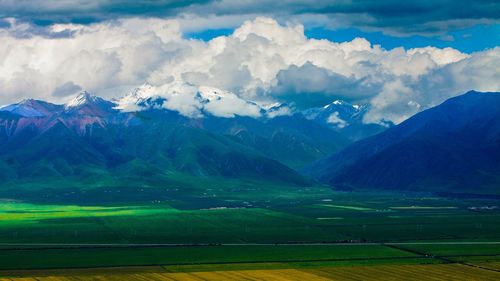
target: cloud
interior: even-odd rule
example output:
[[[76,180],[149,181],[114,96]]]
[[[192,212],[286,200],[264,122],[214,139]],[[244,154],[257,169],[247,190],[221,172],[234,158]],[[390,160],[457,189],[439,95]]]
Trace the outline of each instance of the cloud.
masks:
[[[262,107],[242,99],[233,93],[212,87],[202,86],[197,87],[189,84],[172,82],[157,87],[149,85],[142,85],[124,97],[114,100],[117,104],[116,109],[128,112],[140,111],[150,108],[163,108],[179,112],[182,115],[192,118],[199,118],[207,114],[219,117],[231,118],[237,115],[242,116],[257,117],[261,116]],[[283,115],[275,113],[274,116]]]
[[[376,84],[372,85],[366,82],[365,78],[357,79],[353,76],[347,77],[324,68],[316,66],[309,62],[299,67],[293,65],[286,69],[279,72],[276,77],[277,85],[271,89],[272,93],[280,100],[285,102],[297,104],[300,108],[315,107],[322,106],[329,103],[334,99],[341,99],[349,101],[356,100],[361,100],[370,96],[377,92],[380,85]]]
[[[30,96],[56,101],[60,100],[61,94],[56,89],[69,82],[93,92],[98,92],[115,87],[134,86],[144,83],[155,69],[165,65],[166,61],[174,59],[178,54],[188,50],[190,45],[183,43],[177,22],[168,20],[142,19],[131,19],[124,21],[102,23],[88,26],[71,24],[63,25],[59,24],[47,27],[53,32],[71,31],[74,35],[69,37],[48,37],[41,35],[22,37],[17,36],[19,29],[25,29],[26,23],[21,23],[21,28],[15,21],[9,29],[0,29],[0,62],[0,88],[2,92],[2,99],[6,101],[13,101],[22,96]]]
[[[441,65],[430,69],[414,80],[408,80],[401,77],[393,81],[385,83],[382,91],[373,97],[371,101],[372,109],[365,117],[365,122],[378,122],[382,120],[388,120],[398,123],[403,121],[419,111],[436,105],[451,97],[473,90],[488,92],[489,91],[500,91],[500,74],[498,71],[498,65],[500,65],[500,47],[495,47],[497,48],[475,53],[462,59],[453,60],[449,63]],[[439,61],[443,58],[437,57],[436,60]]]
[[[327,118],[327,122],[331,124],[335,125],[339,128],[341,129],[348,125],[348,123],[344,120],[339,117],[339,112],[335,111]]]
[[[116,98],[143,84],[151,85],[140,90],[140,98],[161,97],[166,99],[161,106],[178,111],[187,116],[199,116],[205,113],[223,117],[240,115],[257,117],[266,105],[281,101],[299,108],[325,104],[340,98],[356,103],[371,104],[371,110],[366,116],[366,122],[401,121],[415,113],[471,89],[494,91],[500,90],[498,68],[500,64],[500,47],[466,55],[454,49],[429,47],[410,49],[398,48],[386,50],[360,37],[346,43],[312,39],[305,37],[303,24],[294,22],[280,24],[272,18],[259,17],[245,22],[230,35],[217,37],[207,42],[184,38],[180,20],[149,18],[131,18],[94,23],[89,25],[73,24],[56,24],[43,27],[48,33],[33,33],[29,36],[18,36],[20,30],[30,30],[34,25],[10,20],[10,26],[0,30],[0,104],[14,102],[26,97],[44,99],[55,102],[65,102],[73,92],[80,88],[108,98]],[[134,99],[121,99],[120,107],[124,110],[137,110]],[[206,103],[196,94],[201,92],[210,97],[214,91],[223,97]],[[71,33],[71,36],[49,36],[61,32]],[[289,108],[280,111],[290,112]]]
[[[386,33],[401,36],[412,34],[439,34],[450,30],[463,28],[480,23],[498,23],[500,15],[500,4],[494,0],[477,1],[473,0],[462,0],[459,5],[455,0],[432,0],[410,1],[386,0],[387,1],[369,0],[350,1],[342,0],[327,1],[313,0],[295,0],[279,1],[269,0],[247,1],[219,0],[179,0],[144,1],[124,0],[117,1],[63,0],[32,1],[26,0],[0,0],[0,16],[13,17],[43,25],[54,23],[88,23],[119,19],[125,17],[197,17],[197,21],[184,21],[188,29],[204,28],[195,22],[205,22],[210,26],[220,28],[235,27],[251,17],[258,15],[270,16],[282,20],[294,19],[316,21],[331,27],[356,27],[368,30],[381,30]],[[203,21],[202,17],[210,20]]]
[[[74,95],[81,91],[82,89],[81,87],[77,85],[70,81],[69,82],[65,82],[65,83],[61,85],[56,87],[52,93],[52,96],[59,97],[65,97]]]
[[[110,0],[95,1],[93,0],[47,0],[43,1],[29,0],[0,0],[0,10],[3,15],[25,19],[33,20],[41,24],[62,23],[87,23],[115,19],[125,16],[142,16],[149,17],[153,16],[162,17],[175,14],[183,9],[195,4],[202,4],[210,1],[200,0],[160,0],[156,1]]]

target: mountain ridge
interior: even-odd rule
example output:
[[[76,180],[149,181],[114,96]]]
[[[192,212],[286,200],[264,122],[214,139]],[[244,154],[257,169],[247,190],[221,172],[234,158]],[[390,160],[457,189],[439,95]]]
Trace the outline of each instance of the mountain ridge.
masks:
[[[430,191],[441,188],[445,191],[468,192],[476,188],[476,192],[499,193],[494,187],[500,183],[500,103],[500,93],[493,92],[485,93],[471,91],[463,95],[452,98],[435,107],[419,113],[400,124],[379,134],[357,142],[325,159],[320,160],[304,169],[305,173],[323,182],[340,188]]]

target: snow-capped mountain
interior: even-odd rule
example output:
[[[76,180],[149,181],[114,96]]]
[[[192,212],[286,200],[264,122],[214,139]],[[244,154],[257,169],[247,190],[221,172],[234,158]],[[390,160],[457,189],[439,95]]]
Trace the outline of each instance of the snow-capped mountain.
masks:
[[[293,109],[288,105],[289,104],[276,102],[271,104],[266,104],[262,106],[262,115],[269,118],[273,118],[279,116],[289,116],[293,114]]]
[[[340,100],[336,100],[331,103],[322,107],[308,109],[302,112],[307,119],[326,125],[335,130],[346,134],[352,141],[364,138],[382,131],[387,127],[377,124],[367,124],[363,122],[363,118],[369,109],[369,105],[361,105],[353,104]]]
[[[173,83],[159,87],[145,84],[135,89],[123,97],[115,100],[116,104],[115,108],[125,112],[133,112],[151,109],[166,109],[179,112],[182,115],[191,118],[200,118],[206,115],[227,118],[238,116],[258,117],[265,116],[273,117],[288,113],[282,107],[279,111],[275,108],[271,109],[252,101],[246,100],[231,92],[212,87],[204,86],[197,87],[185,84],[177,84]],[[266,115],[267,111],[271,110],[272,114]]]
[[[77,113],[83,115],[100,116],[104,116],[116,111],[114,108],[116,105],[115,103],[105,100],[97,96],[91,95],[88,91],[83,91],[74,98],[64,105],[65,111],[69,113]]]
[[[153,86],[146,84],[141,86],[134,89],[130,92],[124,96],[116,99],[113,101],[117,104],[114,108],[123,112],[132,112],[145,110],[150,109],[159,109],[164,108],[163,106],[166,100],[166,98],[161,97],[158,92]]]
[[[168,87],[156,87],[149,85],[143,85],[121,98],[109,101],[84,91],[62,106],[39,101],[26,101],[3,108],[5,114],[0,114],[0,141],[4,140],[10,142],[17,137],[24,138],[23,134],[34,136],[44,135],[48,132],[56,131],[61,134],[71,133],[75,137],[87,138],[101,134],[115,134],[120,131],[149,130],[156,126],[169,123],[168,130],[183,127],[224,138],[229,137],[247,149],[260,151],[268,157],[294,167],[299,167],[335,151],[343,147],[349,143],[348,139],[341,134],[322,124],[307,119],[300,113],[295,112],[286,104],[277,103],[261,104],[246,100],[231,92],[211,87],[195,87],[188,85],[172,85]]]
[[[366,112],[367,106],[356,105],[340,100],[336,100],[331,103],[322,107],[307,109],[303,113],[307,119],[314,120],[325,123],[334,128],[342,129],[354,123],[362,122],[362,118],[364,113]]]

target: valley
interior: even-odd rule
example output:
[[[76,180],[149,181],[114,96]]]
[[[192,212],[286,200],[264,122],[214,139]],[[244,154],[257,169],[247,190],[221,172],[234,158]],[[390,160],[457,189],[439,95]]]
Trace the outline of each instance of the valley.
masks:
[[[402,272],[416,278],[429,269],[452,279],[454,272],[493,279],[499,274],[497,265],[500,261],[500,206],[498,186],[498,93],[469,92],[416,115],[401,124],[384,126],[363,123],[362,116],[368,109],[340,101],[294,114],[269,117],[274,109],[263,109],[261,118],[235,116],[231,118],[209,115],[199,118],[190,118],[156,105],[165,101],[151,98],[136,101],[142,110],[131,112],[119,111],[114,103],[83,92],[64,106],[29,100],[0,109],[0,266],[0,276],[33,278],[118,279],[240,280],[239,275],[258,280],[290,275],[319,280],[360,274],[359,270],[350,271],[350,266],[372,272]],[[232,96],[214,91],[199,93],[205,104]],[[332,117],[349,119],[350,126],[330,122]],[[475,117],[457,121],[454,116],[468,114]],[[480,110],[476,104],[489,104]]]

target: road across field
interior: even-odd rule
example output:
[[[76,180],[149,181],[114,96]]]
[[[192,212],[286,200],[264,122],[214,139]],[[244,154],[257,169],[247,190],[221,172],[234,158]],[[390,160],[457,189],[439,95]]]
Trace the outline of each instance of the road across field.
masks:
[[[463,241],[445,242],[400,242],[388,243],[366,242],[341,242],[327,243],[329,242],[321,243],[207,243],[185,244],[153,243],[154,244],[136,243],[0,243],[0,247],[53,247],[128,247],[170,247],[193,246],[278,246],[282,245],[291,246],[317,246],[321,245],[330,246],[363,246],[386,245],[500,245],[500,241],[470,241],[472,242]]]

